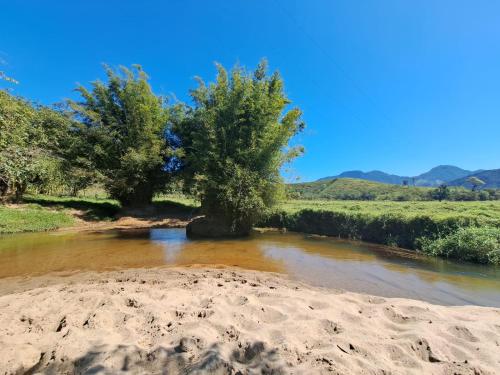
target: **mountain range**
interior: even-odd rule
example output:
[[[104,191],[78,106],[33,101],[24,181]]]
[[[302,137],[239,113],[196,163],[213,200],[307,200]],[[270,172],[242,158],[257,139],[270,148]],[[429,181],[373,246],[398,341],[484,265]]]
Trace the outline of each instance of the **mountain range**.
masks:
[[[354,178],[389,184],[402,185],[406,183],[410,185],[419,186],[426,186],[431,187],[446,184],[452,186],[472,187],[466,180],[473,175],[486,183],[481,188],[500,188],[500,169],[471,171],[450,165],[440,165],[426,172],[416,176],[402,176],[391,174],[376,170],[367,172],[356,170],[344,172],[336,176],[330,176],[322,178],[316,181],[326,181],[341,178]]]

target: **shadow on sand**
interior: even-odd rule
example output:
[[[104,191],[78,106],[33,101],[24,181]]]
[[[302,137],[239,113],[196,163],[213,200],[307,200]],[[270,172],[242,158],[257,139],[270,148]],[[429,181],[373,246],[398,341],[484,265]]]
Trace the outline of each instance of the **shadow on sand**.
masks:
[[[141,373],[182,374],[227,374],[240,375],[249,373],[262,374],[281,374],[286,373],[286,366],[275,349],[267,349],[263,343],[258,341],[244,344],[235,342],[231,345],[216,343],[204,348],[200,339],[188,338],[182,338],[177,346],[166,348],[161,346],[149,352],[135,346],[118,345],[113,348],[96,346],[85,354],[73,361],[57,357],[56,353],[42,353],[39,362],[34,366],[26,371],[25,374],[43,373],[48,374],[70,373],[81,374],[105,374],[122,372]]]

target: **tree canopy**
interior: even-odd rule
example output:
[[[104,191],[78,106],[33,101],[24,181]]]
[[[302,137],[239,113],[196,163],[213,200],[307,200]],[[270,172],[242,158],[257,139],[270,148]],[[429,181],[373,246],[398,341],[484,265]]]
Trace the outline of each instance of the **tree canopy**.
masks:
[[[206,216],[205,223],[213,222],[228,235],[246,233],[267,208],[273,205],[279,195],[281,183],[280,170],[281,166],[303,152],[301,147],[287,147],[290,139],[304,128],[299,108],[286,109],[290,102],[284,93],[283,80],[277,72],[267,75],[267,62],[263,59],[254,72],[248,72],[240,67],[235,67],[229,74],[221,65],[217,65],[218,74],[215,82],[207,85],[200,79],[198,87],[191,92],[194,105],[177,112],[176,128],[181,137],[185,154],[184,158],[186,186],[200,198],[203,212]],[[189,229],[200,234],[210,234],[214,226],[209,225],[212,229],[202,229],[204,223],[196,222]]]
[[[46,107],[36,106],[22,98],[13,95],[5,90],[0,90],[0,196],[4,198],[14,196],[16,200],[20,199],[29,183],[41,183],[49,177],[48,171],[57,163],[57,159],[51,151],[51,145],[55,140],[47,130],[52,123],[52,119],[56,117],[57,113]],[[55,125],[51,128],[55,130]]]
[[[168,127],[169,110],[165,98],[154,94],[148,82],[148,77],[139,65],[135,65],[132,70],[122,67],[118,73],[106,66],[107,82],[96,81],[92,83],[92,89],[88,90],[82,86],[77,88],[84,100],[70,103],[74,113],[74,118],[82,123],[75,130],[85,141],[74,146],[83,164],[87,163],[102,175],[103,183],[110,196],[117,199],[124,205],[141,205],[150,203],[154,193],[163,187],[170,176],[168,170],[176,156],[177,152],[172,146],[172,135]]]

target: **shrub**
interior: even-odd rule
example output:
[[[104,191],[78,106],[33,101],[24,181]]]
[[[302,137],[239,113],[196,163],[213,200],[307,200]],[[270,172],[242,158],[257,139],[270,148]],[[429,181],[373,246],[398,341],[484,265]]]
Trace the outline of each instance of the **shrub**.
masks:
[[[432,240],[427,238],[421,239],[421,247],[424,252],[431,255],[452,258],[486,264],[484,263],[500,264],[500,228],[488,227],[464,227],[446,236]]]
[[[426,202],[406,204],[393,202],[389,203],[375,202],[371,203],[347,202],[296,201],[288,204],[283,204],[282,209],[269,213],[267,218],[259,224],[265,226],[285,228],[293,231],[352,239],[416,250],[422,249],[429,254],[483,263],[499,263],[500,251],[493,244],[490,234],[500,231],[500,221],[497,215],[498,205],[482,203],[449,203]],[[467,243],[462,239],[465,249],[459,248],[455,251],[450,250],[452,245],[444,251],[445,240],[461,233],[465,229],[472,231]],[[486,228],[484,233],[479,230]],[[484,256],[479,254],[489,254]]]

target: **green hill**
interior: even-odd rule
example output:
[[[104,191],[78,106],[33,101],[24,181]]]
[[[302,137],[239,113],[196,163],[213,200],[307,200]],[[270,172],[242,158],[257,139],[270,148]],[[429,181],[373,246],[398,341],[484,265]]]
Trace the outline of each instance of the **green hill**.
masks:
[[[288,192],[291,197],[297,199],[315,199],[338,200],[398,200],[402,201],[411,200],[428,200],[431,188],[395,185],[375,182],[360,179],[348,178],[338,178],[333,180],[304,183],[288,184]]]
[[[454,180],[449,183],[450,186],[460,186],[471,189],[472,185],[466,180],[472,176],[476,177],[486,183],[480,189],[496,189],[500,188],[500,169],[495,169],[493,170],[487,170],[481,171],[465,177]]]
[[[404,181],[407,181],[409,185],[431,187],[436,187],[444,183],[462,178],[482,171],[474,171],[465,170],[455,166],[449,165],[439,165],[424,173],[412,177],[389,174],[385,172],[376,170],[367,172],[356,170],[344,172],[336,176],[325,177],[318,180],[323,182],[329,180],[333,180],[337,178],[353,178],[388,184],[402,185]]]
[[[295,199],[314,200],[375,200],[398,201],[420,201],[437,199],[435,193],[437,188],[425,187],[405,186],[381,183],[361,179],[347,178],[338,178],[330,180],[323,180],[314,182],[290,184],[286,186],[289,198]],[[488,200],[496,200],[500,199],[500,190],[488,189],[484,189],[474,192],[461,186],[457,186],[448,188],[449,195],[447,199],[461,201]],[[479,174],[485,181],[490,181],[484,176]]]

